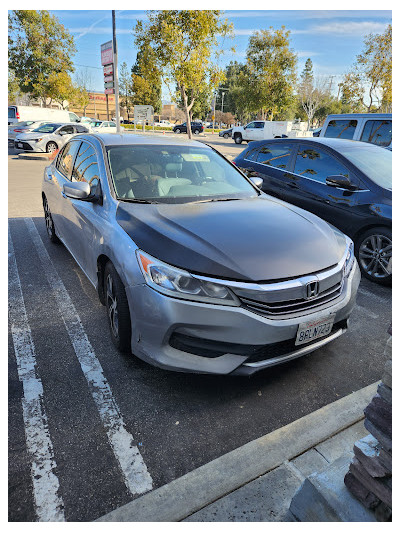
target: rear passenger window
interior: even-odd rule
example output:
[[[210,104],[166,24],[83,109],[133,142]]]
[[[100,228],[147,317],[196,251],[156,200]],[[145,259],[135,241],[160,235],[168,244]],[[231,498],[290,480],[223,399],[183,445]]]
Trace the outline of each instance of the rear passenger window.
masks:
[[[58,160],[57,165],[58,170],[68,179],[70,179],[71,172],[74,159],[80,144],[80,142],[76,141],[71,141],[65,146]]]
[[[91,193],[94,194],[99,183],[99,171],[97,159],[94,148],[86,142],[82,142],[75,163],[72,174],[72,181],[83,181],[89,183],[91,189]]]
[[[357,126],[357,120],[349,120],[351,119],[343,120],[339,120],[333,119],[329,121],[324,137],[332,138],[353,139],[354,133]]]
[[[284,144],[277,143],[263,146],[259,152],[257,158],[257,163],[259,163],[283,170],[288,168],[289,163],[291,154],[291,146]]]
[[[370,120],[366,122],[363,130],[362,135],[360,140],[365,142],[372,143],[384,147],[389,146],[392,141],[392,120]]]

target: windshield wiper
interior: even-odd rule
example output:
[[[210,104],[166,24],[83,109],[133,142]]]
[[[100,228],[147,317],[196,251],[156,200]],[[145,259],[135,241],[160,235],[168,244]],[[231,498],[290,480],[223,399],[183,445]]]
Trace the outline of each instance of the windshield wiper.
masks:
[[[159,202],[147,200],[148,199],[130,198],[118,198],[119,201],[124,201],[134,203],[152,204],[156,204],[159,203]]]
[[[243,198],[214,198],[210,199],[201,200],[195,201],[190,203],[201,203],[212,202],[225,201],[229,201],[240,200]]]

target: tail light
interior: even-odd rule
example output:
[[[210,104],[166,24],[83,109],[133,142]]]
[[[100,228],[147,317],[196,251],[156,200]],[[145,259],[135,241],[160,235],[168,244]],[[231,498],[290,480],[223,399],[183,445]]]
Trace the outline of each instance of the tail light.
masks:
[[[16,118],[19,119],[20,119],[20,115],[18,111],[16,111]]]
[[[236,162],[233,160],[231,161],[233,165],[237,166]]]

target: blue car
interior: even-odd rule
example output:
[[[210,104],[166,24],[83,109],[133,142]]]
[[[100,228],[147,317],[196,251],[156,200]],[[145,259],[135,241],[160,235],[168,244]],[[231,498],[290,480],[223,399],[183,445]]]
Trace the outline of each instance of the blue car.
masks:
[[[263,191],[311,212],[331,223],[350,237],[355,243],[355,252],[362,272],[368,279],[386,285],[391,283],[392,231],[392,155],[390,151],[378,146],[357,141],[331,138],[275,139],[253,142],[239,155],[232,161],[249,177],[262,178],[263,183],[261,187]]]

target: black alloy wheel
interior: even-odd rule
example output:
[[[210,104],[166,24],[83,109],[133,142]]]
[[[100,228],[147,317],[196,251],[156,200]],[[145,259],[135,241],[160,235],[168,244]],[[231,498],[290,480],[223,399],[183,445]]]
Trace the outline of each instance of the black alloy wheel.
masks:
[[[131,348],[131,325],[129,307],[124,286],[113,264],[109,261],[105,267],[104,278],[104,284],[105,302],[110,330],[113,343],[119,351],[123,353],[130,352]]]
[[[51,153],[55,152],[58,148],[57,144],[53,141],[51,141],[47,143],[46,147],[46,151],[47,153]]]
[[[360,268],[365,277],[371,280],[384,285],[390,285],[392,281],[391,265],[392,255],[392,232],[387,228],[381,227],[369,230],[362,235],[358,240],[356,248],[356,253]]]
[[[48,204],[47,199],[45,196],[43,199],[43,205],[44,213],[46,228],[50,241],[56,244],[60,243],[60,241],[57,236],[55,230],[55,228],[51,213]]]

